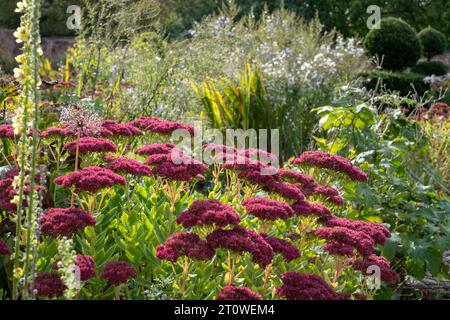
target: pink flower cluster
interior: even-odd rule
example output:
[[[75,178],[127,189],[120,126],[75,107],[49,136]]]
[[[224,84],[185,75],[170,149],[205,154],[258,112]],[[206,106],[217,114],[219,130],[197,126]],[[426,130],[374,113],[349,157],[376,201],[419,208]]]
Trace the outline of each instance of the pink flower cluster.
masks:
[[[327,251],[331,254],[334,255],[349,256],[353,256],[354,254],[354,250],[352,246],[346,244],[335,242],[329,242],[324,245],[323,249]]]
[[[44,234],[52,237],[65,236],[70,238],[79,230],[89,226],[95,225],[96,222],[94,217],[90,213],[78,208],[50,208],[45,211],[41,219],[40,224],[41,232]]]
[[[235,226],[232,230],[219,229],[214,231],[207,236],[208,243],[215,249],[219,247],[225,248],[237,252],[248,252],[252,254],[252,260],[263,268],[266,268],[271,262],[274,256],[274,252],[271,246],[265,241],[263,237],[253,230],[239,226]]]
[[[399,282],[400,278],[399,274],[390,268],[390,264],[388,260],[381,256],[371,255],[366,257],[362,260],[358,260],[353,263],[354,268],[361,271],[365,273],[370,266],[378,266],[380,269],[381,280],[389,284],[395,284]]]
[[[72,155],[76,154],[77,143],[79,150],[79,154],[85,154],[91,152],[114,152],[118,150],[115,144],[107,139],[90,137],[83,137],[78,140],[74,140],[65,144],[64,145],[64,149],[68,150]]]
[[[199,260],[204,260],[211,259],[214,255],[214,251],[211,247],[206,241],[201,239],[198,235],[192,233],[184,232],[176,232],[169,237],[164,244],[156,246],[156,251],[157,249],[156,255],[159,259],[163,260],[167,260],[172,262],[176,262],[178,258],[182,256],[186,256],[192,259]]]
[[[331,214],[330,210],[325,206],[321,204],[317,203],[313,203],[306,200],[302,200],[304,201],[298,201],[294,203],[291,207],[296,215],[301,216],[305,216],[316,215],[320,217],[325,216],[327,216]]]
[[[294,214],[294,210],[287,203],[266,198],[260,197],[252,197],[254,198],[249,198],[242,202],[248,214],[255,216],[261,219],[270,220],[282,219],[285,220],[293,216]]]
[[[142,134],[141,130],[130,124],[125,124],[119,123],[113,120],[106,120],[102,122],[102,127],[110,132],[110,134],[105,136],[125,136],[129,137],[134,136],[138,136],[142,135]]]
[[[51,126],[52,127],[49,127],[40,134],[41,138],[53,137],[55,136],[64,137],[62,138],[75,135],[74,131],[73,131],[69,129],[59,127],[55,127]]]
[[[262,300],[262,296],[255,292],[246,287],[238,287],[231,285],[226,285],[222,290],[217,296],[216,300]]]
[[[79,268],[80,272],[80,280],[82,281],[86,281],[92,278],[96,277],[95,265],[95,261],[94,260],[91,256],[78,254],[77,257],[75,265]]]
[[[136,154],[143,155],[164,154],[170,154],[171,152],[175,147],[173,144],[169,143],[164,143],[166,144],[157,144],[147,145],[135,151]]]
[[[358,221],[334,216],[329,216],[322,219],[321,222],[325,225],[329,227],[343,227],[367,234],[372,238],[375,244],[385,245],[386,239],[391,237],[391,234],[387,228],[380,224],[372,222],[360,221],[359,219]]]
[[[345,174],[352,180],[354,181],[367,182],[367,176],[361,169],[354,165],[347,159],[343,157],[322,152],[316,151],[306,151],[298,158],[293,159],[292,164],[301,164],[324,168],[328,169]]]
[[[15,137],[14,133],[14,129],[12,125],[0,125],[0,138],[14,139]]]
[[[339,193],[338,190],[330,186],[326,186],[315,183],[316,184],[311,184],[304,187],[302,190],[305,195],[319,195],[323,196],[326,200],[332,203],[340,206],[343,205],[344,201],[342,197]]]
[[[117,173],[122,173],[129,174],[137,176],[143,176],[151,174],[151,169],[146,165],[135,159],[123,156],[115,158],[109,155],[105,155],[104,158],[107,162],[107,168]]]
[[[194,127],[189,125],[184,124],[179,122],[174,122],[166,120],[160,118],[150,117],[140,117],[130,122],[129,124],[141,129],[145,131],[149,131],[160,134],[167,135],[171,134],[174,130],[181,129],[186,130],[189,134],[194,135]]]
[[[301,254],[299,249],[289,242],[285,240],[275,237],[268,236],[268,235],[264,233],[260,233],[260,234],[263,238],[272,248],[274,252],[279,254],[284,257],[285,260],[289,262],[290,261],[294,260],[300,257]]]
[[[321,238],[328,240],[330,242],[334,242],[349,246],[356,248],[358,252],[365,256],[372,254],[375,243],[371,236],[363,232],[358,231],[351,229],[343,227],[338,226],[336,227],[327,227],[321,228],[315,231],[315,234]]]
[[[34,284],[34,288],[37,292],[37,296],[44,296],[49,298],[62,296],[66,288],[66,287],[61,279],[60,275],[56,273],[50,273],[42,272],[37,274],[35,280]]]
[[[338,300],[349,297],[347,296],[349,295],[336,293],[334,289],[321,278],[318,276],[313,274],[292,272],[285,272],[281,278],[283,285],[277,288],[276,292],[278,296],[284,297],[289,300]]]
[[[272,162],[278,162],[278,157],[271,153],[264,150],[258,149],[236,149],[236,148],[224,145],[212,144],[204,144],[204,150],[213,151],[215,160],[217,161],[222,160],[229,162],[238,162],[238,159],[243,160],[246,158],[249,160],[257,161],[259,159],[265,162],[269,161]]]
[[[4,256],[9,255],[11,254],[11,250],[8,246],[4,241],[5,240],[0,239],[0,256]]]
[[[8,170],[4,178],[0,180],[0,209],[4,210],[8,213],[14,212],[16,209],[16,205],[10,202],[17,194],[18,190],[13,187],[13,178],[19,174],[19,170],[17,168],[13,168]],[[34,187],[36,191],[46,192],[47,190],[45,187],[37,184],[36,183]],[[29,182],[25,182],[24,193],[27,194],[30,190],[30,186]],[[27,202],[25,198],[22,205],[27,206]],[[39,181],[39,176],[36,176],[35,181]]]
[[[126,283],[130,279],[136,277],[137,273],[134,267],[129,263],[125,261],[109,261],[105,266],[101,274],[101,278],[107,280],[108,284],[117,286],[118,285]]]
[[[150,154],[145,164],[152,166],[151,170],[151,174],[162,177],[174,180],[189,181],[193,179],[202,179],[204,173],[208,171],[208,167],[202,163],[190,157],[170,144],[157,144],[146,146],[136,151],[137,154]]]
[[[217,200],[195,200],[189,208],[189,209],[181,213],[176,219],[177,223],[182,224],[186,228],[198,225],[198,226],[205,225],[215,225],[221,227],[231,224],[232,225],[236,225],[240,223],[240,218],[238,214],[231,206],[223,204]]]
[[[99,167],[91,166],[93,167],[87,167],[81,170],[72,172],[64,176],[61,176],[54,179],[54,183],[66,187],[75,186],[77,190],[84,191],[95,192],[103,188],[110,187],[116,184],[125,185],[125,179],[121,176],[108,169]]]

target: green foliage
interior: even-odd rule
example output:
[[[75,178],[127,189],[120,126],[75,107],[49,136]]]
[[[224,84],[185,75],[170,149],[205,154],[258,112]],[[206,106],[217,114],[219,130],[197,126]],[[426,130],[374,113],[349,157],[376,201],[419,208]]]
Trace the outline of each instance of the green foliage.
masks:
[[[396,72],[384,71],[365,71],[360,74],[364,80],[363,84],[366,88],[371,89],[377,89],[381,87],[385,87],[386,89],[399,92],[401,96],[406,96],[410,93],[416,91],[419,95],[423,95],[430,89],[429,85],[425,84],[423,80],[424,76],[419,74],[411,73]]]
[[[428,138],[424,135],[418,122],[408,120],[401,112],[401,106],[407,104],[412,107],[417,103],[412,100],[389,95],[366,97],[360,90],[353,90],[343,92],[340,99],[335,102],[333,107],[323,107],[315,109],[321,116],[321,127],[324,134],[316,139],[322,149],[350,157],[370,175],[368,184],[355,187],[350,184],[344,188],[349,192],[346,198],[353,203],[348,214],[356,218],[370,218],[379,219],[390,226],[393,236],[383,248],[383,254],[390,259],[394,258],[395,263],[407,273],[421,279],[427,271],[438,276],[447,276],[448,268],[443,264],[442,255],[450,244],[450,228],[448,190],[433,164],[428,153],[429,147]]]
[[[365,36],[364,45],[369,55],[373,56],[377,56],[382,63],[382,68],[389,70],[403,70],[416,64],[422,54],[422,46],[413,28],[401,19],[391,18],[385,18],[380,21],[380,29],[373,29]]]
[[[433,56],[444,53],[447,45],[447,40],[444,34],[433,28],[429,27],[422,30],[417,34],[422,44],[424,50],[424,54],[429,61]]]
[[[212,126],[219,129],[232,128],[236,129],[240,128],[245,129],[271,129],[276,127],[277,120],[276,111],[270,108],[264,83],[263,76],[260,70],[253,71],[249,64],[237,85],[228,79],[223,86],[223,93],[213,82],[203,82],[200,86],[193,84],[193,88],[200,98]]]
[[[446,75],[448,72],[448,66],[444,63],[440,61],[423,61],[418,63],[418,64],[411,68],[411,72],[424,75],[429,76],[433,75],[438,76]]]

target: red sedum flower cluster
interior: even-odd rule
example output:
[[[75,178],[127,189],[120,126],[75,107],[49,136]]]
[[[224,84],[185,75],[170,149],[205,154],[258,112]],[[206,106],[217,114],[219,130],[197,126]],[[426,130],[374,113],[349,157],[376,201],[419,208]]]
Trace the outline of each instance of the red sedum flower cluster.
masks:
[[[222,204],[219,200],[195,200],[189,208],[189,209],[181,213],[176,219],[177,222],[187,228],[198,225],[198,226],[205,225],[215,225],[221,227],[231,224],[232,225],[236,225],[240,223],[240,218],[236,211],[231,206]]]
[[[389,284],[395,284],[399,282],[400,278],[399,274],[390,268],[390,264],[388,260],[381,256],[371,255],[366,257],[362,260],[358,260],[353,263],[353,267],[358,270],[361,270],[363,273],[367,272],[368,268],[372,266],[376,266],[380,268],[381,280]]]
[[[72,172],[64,176],[57,177],[53,182],[64,187],[68,187],[73,186],[80,191],[84,191],[95,192],[103,188],[110,187],[116,184],[125,185],[125,179],[121,176],[108,169],[99,167],[91,166],[93,167],[87,167],[81,170]]]
[[[129,263],[125,261],[109,261],[105,266],[101,274],[101,278],[107,280],[108,284],[117,286],[121,284],[127,283],[129,279],[136,277],[137,273],[134,267]]]
[[[259,264],[262,268],[266,268],[271,262],[274,256],[274,252],[271,246],[265,241],[263,237],[256,232],[250,229],[247,229],[241,226],[235,226],[232,230],[219,229],[214,231],[207,236],[207,241],[214,249],[220,247],[228,249],[237,252],[248,252],[252,254],[252,258],[255,263]]]
[[[76,208],[50,208],[45,211],[41,219],[40,224],[41,232],[46,235],[53,237],[64,236],[71,238],[77,231],[86,227],[95,225],[96,221],[94,217],[89,212]]]
[[[65,144],[64,145],[64,149],[68,150],[72,155],[76,154],[77,143],[79,150],[78,149],[79,154],[85,154],[91,152],[114,152],[118,150],[115,144],[107,139],[90,137],[83,137],[78,140],[74,140]]]
[[[255,216],[261,219],[270,220],[274,220],[279,219],[286,220],[294,215],[294,211],[288,204],[284,202],[261,197],[254,197],[245,200],[242,204],[244,205],[248,214]]]
[[[176,262],[178,258],[182,256],[186,256],[192,259],[199,260],[204,260],[211,259],[214,255],[214,251],[208,243],[197,235],[193,233],[183,232],[176,232],[169,237],[164,244],[156,246],[157,251],[156,255],[159,259],[166,260],[173,262]]]
[[[284,297],[289,300],[338,300],[349,297],[347,294],[337,294],[334,289],[321,278],[318,276],[313,274],[292,272],[286,272],[281,277],[283,284],[282,286],[278,287],[276,292],[278,296]]]
[[[308,165],[328,169],[345,174],[353,181],[366,182],[367,180],[367,176],[361,169],[354,165],[346,158],[331,154],[318,151],[306,151],[298,158],[293,159],[292,164],[299,164]]]
[[[130,124],[145,131],[152,131],[150,132],[166,135],[172,134],[173,131],[180,129],[186,130],[189,134],[194,135],[194,127],[189,125],[184,124],[179,122],[174,122],[166,120],[160,118],[150,117],[140,117],[130,122]]]
[[[262,300],[262,296],[255,292],[246,287],[238,287],[231,285],[226,285],[222,290],[217,296],[216,300]]]
[[[48,297],[48,298],[59,297],[63,295],[66,287],[61,279],[60,275],[56,273],[50,273],[42,272],[37,274],[35,280],[34,284],[34,288],[37,292],[37,296]]]
[[[104,136],[127,136],[125,137],[139,136],[143,134],[141,130],[130,124],[125,124],[119,123],[113,120],[106,120],[102,122],[102,127],[111,133]]]
[[[294,245],[287,241],[276,237],[271,237],[264,233],[260,233],[260,234],[263,238],[272,248],[274,252],[279,254],[284,257],[285,260],[289,262],[298,258],[301,256],[300,250],[294,246]]]
[[[146,165],[135,159],[123,156],[114,158],[114,157],[109,155],[105,155],[104,158],[107,162],[107,168],[117,173],[122,174],[129,174],[137,176],[145,176],[151,174],[151,169]]]
[[[5,240],[0,239],[0,256],[6,256],[11,254],[11,250],[8,245],[3,241]]]

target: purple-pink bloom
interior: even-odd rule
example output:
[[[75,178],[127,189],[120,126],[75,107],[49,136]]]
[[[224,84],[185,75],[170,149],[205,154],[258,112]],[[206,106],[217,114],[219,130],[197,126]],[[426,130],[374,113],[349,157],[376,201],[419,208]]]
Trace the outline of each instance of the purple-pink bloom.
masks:
[[[129,263],[125,261],[111,261],[106,264],[101,274],[101,278],[107,280],[108,284],[118,286],[118,285],[127,283],[129,279],[136,277],[137,273],[134,267]]]
[[[354,165],[347,159],[343,157],[322,152],[318,151],[306,151],[298,158],[293,159],[292,164],[304,164],[322,168],[328,169],[345,174],[353,181],[367,182],[367,176],[361,169]]]
[[[348,256],[353,256],[354,252],[354,250],[352,246],[346,244],[335,242],[329,242],[324,245],[323,249],[329,252],[329,254],[335,255]]]
[[[0,138],[14,139],[15,138],[14,129],[12,125],[0,125]]]
[[[34,283],[34,288],[37,292],[37,296],[44,296],[49,298],[62,296],[66,288],[59,274],[54,273],[39,272],[41,273],[37,273]]]
[[[74,132],[71,130],[65,128],[57,127],[52,127],[48,127],[48,128],[42,132],[40,136],[43,138],[52,137],[54,136],[65,137],[74,135]]]
[[[287,241],[276,237],[271,237],[264,233],[260,233],[260,234],[263,238],[272,248],[274,252],[279,254],[283,256],[285,260],[289,262],[298,258],[301,256],[300,250],[294,246],[294,245]]]
[[[186,256],[192,259],[199,260],[205,260],[210,259],[214,256],[215,252],[207,242],[208,241],[203,240],[197,235],[192,233],[184,232],[176,232],[169,237],[164,244],[161,244],[156,247],[156,255],[159,259],[163,260],[167,260],[172,262],[176,262],[178,258],[182,256]]]
[[[93,167],[87,167],[81,170],[72,172],[64,176],[61,176],[54,179],[54,183],[66,187],[75,186],[77,190],[84,191],[95,192],[103,188],[110,187],[117,184],[125,185],[125,179],[121,176],[108,169],[99,167],[91,166]]]
[[[294,203],[291,207],[294,211],[295,215],[304,216],[316,215],[320,217],[330,215],[331,213],[329,209],[321,204],[317,203],[312,203],[306,200],[302,200],[304,201],[298,201]]]
[[[95,265],[95,261],[94,260],[91,256],[85,255],[77,254],[76,263],[75,263],[78,268],[79,268],[80,274],[80,280],[82,281],[86,281],[92,278],[96,277]]]
[[[85,154],[91,152],[114,152],[118,150],[115,144],[107,139],[90,137],[84,137],[79,139],[74,140],[65,144],[64,145],[64,149],[68,150],[72,155],[76,154],[77,144],[79,149],[79,154]]]
[[[135,159],[123,156],[118,157],[114,158],[115,157],[109,155],[105,155],[104,158],[107,162],[107,168],[117,173],[122,173],[129,174],[137,176],[143,176],[151,174],[151,169],[146,165]]]
[[[11,254],[11,250],[7,244],[6,244],[4,240],[0,239],[0,256],[4,256],[9,255]]]
[[[106,120],[102,122],[102,127],[105,128],[113,134],[111,135],[118,136],[138,136],[142,135],[142,134],[141,130],[130,124],[125,124],[119,123],[113,120]]]
[[[130,124],[141,129],[141,130],[148,131],[161,134],[166,135],[172,134],[172,132],[178,129],[182,129],[187,131],[190,135],[194,135],[194,127],[189,125],[184,124],[179,122],[174,122],[166,120],[160,118],[150,117],[144,117],[144,116],[134,120],[130,122]]]
[[[248,252],[252,254],[252,260],[263,268],[266,268],[271,262],[274,256],[274,252],[271,246],[265,241],[261,235],[254,231],[240,226],[235,226],[232,230],[219,229],[214,231],[207,236],[207,241],[214,249],[220,247],[228,249],[237,252]]]
[[[328,216],[321,219],[321,223],[328,227],[335,227],[339,226],[347,228],[366,233],[368,235],[373,239],[376,244],[384,245],[386,241],[391,235],[391,234],[387,228],[380,224],[372,222],[360,221],[337,217],[335,216]]]
[[[166,144],[157,144],[147,145],[135,151],[136,154],[142,155],[163,154],[170,154],[175,147],[173,144],[169,143],[164,143]]]
[[[316,275],[307,273],[287,272],[281,276],[281,278],[283,285],[277,288],[276,292],[278,296],[284,297],[288,300],[338,300],[342,299],[341,295],[335,292],[335,290],[327,283],[323,279]]]
[[[375,243],[372,237],[363,232],[343,227],[337,226],[339,227],[329,227],[321,228],[315,231],[315,234],[321,238],[325,239],[329,241],[340,243],[351,246],[356,248],[358,252],[365,256],[372,254]]]
[[[389,284],[395,284],[400,281],[400,277],[398,273],[391,269],[389,261],[385,257],[373,255],[367,256],[362,260],[358,260],[353,263],[353,267],[358,270],[362,271],[363,273],[367,272],[367,269],[372,266],[376,266],[380,268],[381,280]]]
[[[217,296],[216,300],[262,300],[262,296],[255,292],[246,287],[238,287],[231,285],[226,285],[222,290]]]
[[[238,214],[230,205],[226,205],[217,200],[195,200],[189,208],[189,209],[181,213],[176,219],[177,223],[182,224],[186,229],[193,226],[210,225],[215,225],[221,227],[231,224],[232,225],[236,225],[240,223],[240,218]]]
[[[267,198],[259,197],[252,197],[254,198],[249,198],[242,202],[243,206],[245,207],[248,214],[255,216],[261,219],[272,220],[281,219],[285,220],[289,218],[294,215],[294,212],[288,203]]]
[[[96,222],[94,217],[89,212],[76,208],[50,208],[45,211],[40,222],[40,228],[42,233],[52,237],[65,236],[71,238],[77,231],[89,226],[93,226]]]

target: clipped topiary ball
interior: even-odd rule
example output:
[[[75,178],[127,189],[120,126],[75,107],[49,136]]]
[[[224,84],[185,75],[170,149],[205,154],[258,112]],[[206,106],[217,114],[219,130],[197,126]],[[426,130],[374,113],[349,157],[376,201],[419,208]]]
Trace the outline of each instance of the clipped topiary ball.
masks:
[[[433,75],[438,76],[446,75],[448,71],[448,66],[444,63],[440,61],[423,61],[421,62],[420,62],[415,66],[411,68],[411,71],[415,73],[424,75],[429,76]]]
[[[389,70],[402,70],[415,65],[422,55],[422,45],[414,29],[407,23],[400,19],[390,17],[381,20],[380,29],[373,29],[365,36],[364,45],[368,54],[381,57],[384,56],[382,68]]]
[[[445,52],[447,39],[444,34],[433,28],[427,27],[421,31],[418,35],[423,47],[425,56],[429,60],[434,56]]]

